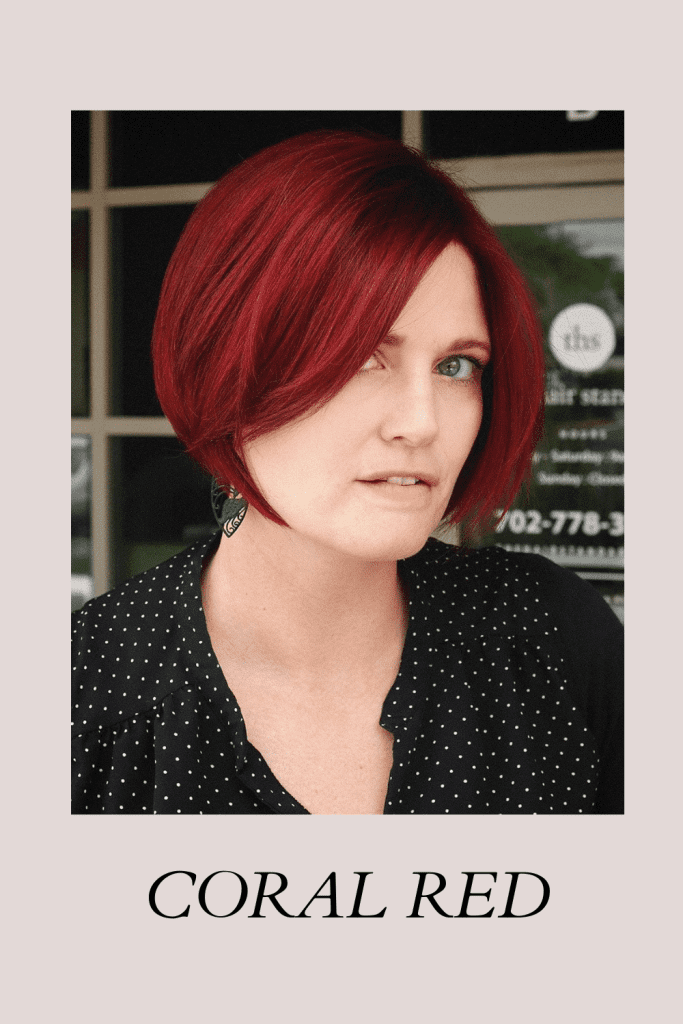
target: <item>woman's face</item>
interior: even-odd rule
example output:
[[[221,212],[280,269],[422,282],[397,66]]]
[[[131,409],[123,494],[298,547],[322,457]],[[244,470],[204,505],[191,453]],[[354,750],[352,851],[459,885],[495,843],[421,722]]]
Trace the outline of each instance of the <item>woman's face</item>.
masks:
[[[246,461],[262,494],[294,531],[298,542],[352,557],[375,561],[403,559],[420,550],[442,518],[457,479],[477,435],[482,418],[481,371],[490,357],[490,342],[472,260],[461,245],[450,244],[424,276],[378,350],[350,382],[322,408],[245,446]]]

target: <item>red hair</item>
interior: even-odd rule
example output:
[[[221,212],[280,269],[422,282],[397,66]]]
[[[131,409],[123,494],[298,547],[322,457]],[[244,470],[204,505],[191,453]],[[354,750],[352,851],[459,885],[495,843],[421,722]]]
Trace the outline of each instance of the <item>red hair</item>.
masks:
[[[427,269],[451,241],[465,246],[475,264],[492,344],[492,358],[483,375],[484,417],[479,435],[457,482],[446,511],[448,522],[465,522],[469,530],[509,506],[526,475],[542,428],[544,365],[542,338],[527,286],[490,227],[463,190],[418,153],[400,143],[368,133],[315,132],[284,141],[253,156],[225,175],[196,207],[176,247],[164,279],[153,335],[155,383],[161,406],[187,450],[212,476],[237,488],[258,511],[279,524],[287,525],[259,492],[242,458],[244,444],[320,407],[340,390],[379,347]]]

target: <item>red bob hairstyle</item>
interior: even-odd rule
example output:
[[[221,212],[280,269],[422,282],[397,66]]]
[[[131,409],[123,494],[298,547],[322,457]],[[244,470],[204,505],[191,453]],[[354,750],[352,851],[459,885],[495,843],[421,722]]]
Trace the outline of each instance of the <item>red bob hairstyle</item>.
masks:
[[[462,189],[419,154],[400,143],[369,133],[315,132],[284,141],[255,155],[225,175],[196,207],[180,239],[165,275],[153,336],[154,381],[162,408],[190,454],[214,477],[237,488],[258,511],[281,525],[287,525],[259,492],[244,462],[243,444],[317,409],[339,391],[377,349],[430,265],[451,241],[465,246],[475,264],[492,344],[492,357],[483,377],[484,416],[479,436],[457,482],[446,511],[446,521],[464,523],[468,531],[509,506],[527,473],[542,426],[544,362],[541,334],[527,286],[491,229]]]

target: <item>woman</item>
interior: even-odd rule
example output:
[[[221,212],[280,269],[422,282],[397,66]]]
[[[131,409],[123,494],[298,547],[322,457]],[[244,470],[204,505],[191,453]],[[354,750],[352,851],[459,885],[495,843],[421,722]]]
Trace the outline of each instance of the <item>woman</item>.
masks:
[[[460,524],[465,539],[508,507],[525,476],[542,426],[543,345],[525,285],[491,230],[462,190],[410,148],[374,135],[314,132],[267,149],[227,174],[198,205],[177,247],[163,285],[153,340],[156,386],[163,409],[190,453],[212,476],[220,533],[85,606],[75,617],[74,811],[84,813],[617,813],[621,812],[620,625],[601,598],[576,576],[537,556],[514,555],[495,548],[469,552],[429,538],[439,523]]]

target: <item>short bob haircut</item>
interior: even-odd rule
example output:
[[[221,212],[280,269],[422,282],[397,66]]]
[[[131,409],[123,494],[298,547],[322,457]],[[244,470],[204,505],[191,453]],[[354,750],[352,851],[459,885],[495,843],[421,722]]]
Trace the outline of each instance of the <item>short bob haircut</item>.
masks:
[[[190,455],[225,487],[232,485],[262,514],[280,525],[287,525],[259,491],[246,466],[243,445],[321,407],[345,385],[378,348],[428,268],[450,242],[463,244],[475,265],[492,344],[492,358],[482,378],[484,411],[481,429],[447,506],[444,523],[463,523],[467,535],[508,508],[528,472],[542,426],[544,381],[543,343],[533,303],[524,280],[491,229],[463,190],[412,148],[375,134],[321,131],[289,139],[251,157],[222,177],[195,209],[179,241],[165,275],[153,335],[155,382],[161,406]]]

